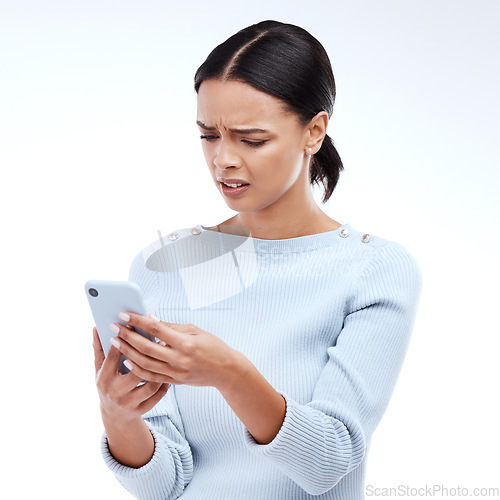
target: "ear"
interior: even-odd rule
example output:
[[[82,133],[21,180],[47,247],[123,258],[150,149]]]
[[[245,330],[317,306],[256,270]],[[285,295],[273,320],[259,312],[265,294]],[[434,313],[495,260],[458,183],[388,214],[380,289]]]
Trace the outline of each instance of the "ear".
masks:
[[[328,114],[324,111],[319,111],[312,119],[307,127],[308,131],[308,134],[305,146],[305,149],[311,148],[312,151],[309,154],[313,155],[318,152],[326,135],[327,128],[329,119]]]

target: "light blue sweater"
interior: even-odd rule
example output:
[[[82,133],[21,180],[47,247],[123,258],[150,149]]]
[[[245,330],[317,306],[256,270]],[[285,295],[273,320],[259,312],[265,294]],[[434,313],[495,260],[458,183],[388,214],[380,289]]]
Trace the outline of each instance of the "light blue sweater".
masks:
[[[133,259],[129,279],[140,285],[149,311],[169,323],[191,323],[215,335],[247,357],[286,400],[287,408],[283,426],[270,445],[257,444],[214,387],[171,386],[163,400],[144,416],[155,440],[155,452],[150,462],[137,470],[120,464],[110,455],[105,434],[101,442],[104,459],[124,487],[140,499],[251,500],[331,499],[340,500],[364,499],[364,475],[371,437],[388,404],[405,357],[421,292],[422,272],[414,257],[399,243],[356,231],[350,224],[343,224],[338,230],[284,240],[268,240],[218,233],[202,226],[178,230],[151,244]]]

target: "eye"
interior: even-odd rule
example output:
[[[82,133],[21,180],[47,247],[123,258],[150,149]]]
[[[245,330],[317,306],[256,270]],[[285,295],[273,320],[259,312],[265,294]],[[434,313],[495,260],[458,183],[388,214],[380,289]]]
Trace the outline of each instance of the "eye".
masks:
[[[208,141],[212,141],[218,138],[218,136],[212,135],[202,135],[201,134],[200,139]]]
[[[241,141],[252,147],[258,147],[263,145],[267,142],[266,140],[258,141],[253,141],[243,140]]]

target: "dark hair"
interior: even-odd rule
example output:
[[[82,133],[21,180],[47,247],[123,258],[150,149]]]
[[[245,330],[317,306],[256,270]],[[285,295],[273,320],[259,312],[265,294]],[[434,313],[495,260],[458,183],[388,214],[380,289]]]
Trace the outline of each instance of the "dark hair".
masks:
[[[262,21],[239,31],[214,49],[196,72],[194,80],[197,94],[202,82],[207,79],[235,80],[246,83],[283,101],[289,110],[295,113],[304,126],[320,111],[325,111],[331,118],[336,94],[335,82],[329,58],[324,48],[318,40],[305,30],[297,26],[274,21]],[[338,181],[340,173],[343,169],[342,161],[330,137],[326,135],[320,149],[312,158],[310,170],[310,183],[322,183],[325,190],[322,202],[325,203],[330,197]]]

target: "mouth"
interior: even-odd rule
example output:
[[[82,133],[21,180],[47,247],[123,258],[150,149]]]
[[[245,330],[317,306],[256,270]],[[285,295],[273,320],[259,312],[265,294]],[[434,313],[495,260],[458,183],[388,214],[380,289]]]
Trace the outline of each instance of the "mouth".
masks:
[[[248,183],[229,183],[221,181],[219,181],[221,184],[227,187],[232,188],[237,188],[243,186],[247,186],[250,184]]]
[[[217,177],[217,181],[221,182],[220,183],[232,188],[235,188],[246,185],[250,184],[244,180],[240,179],[232,178],[230,179],[221,177]]]
[[[223,181],[219,181],[222,189],[223,194],[230,197],[238,196],[248,190],[251,184],[245,183],[227,184]]]

